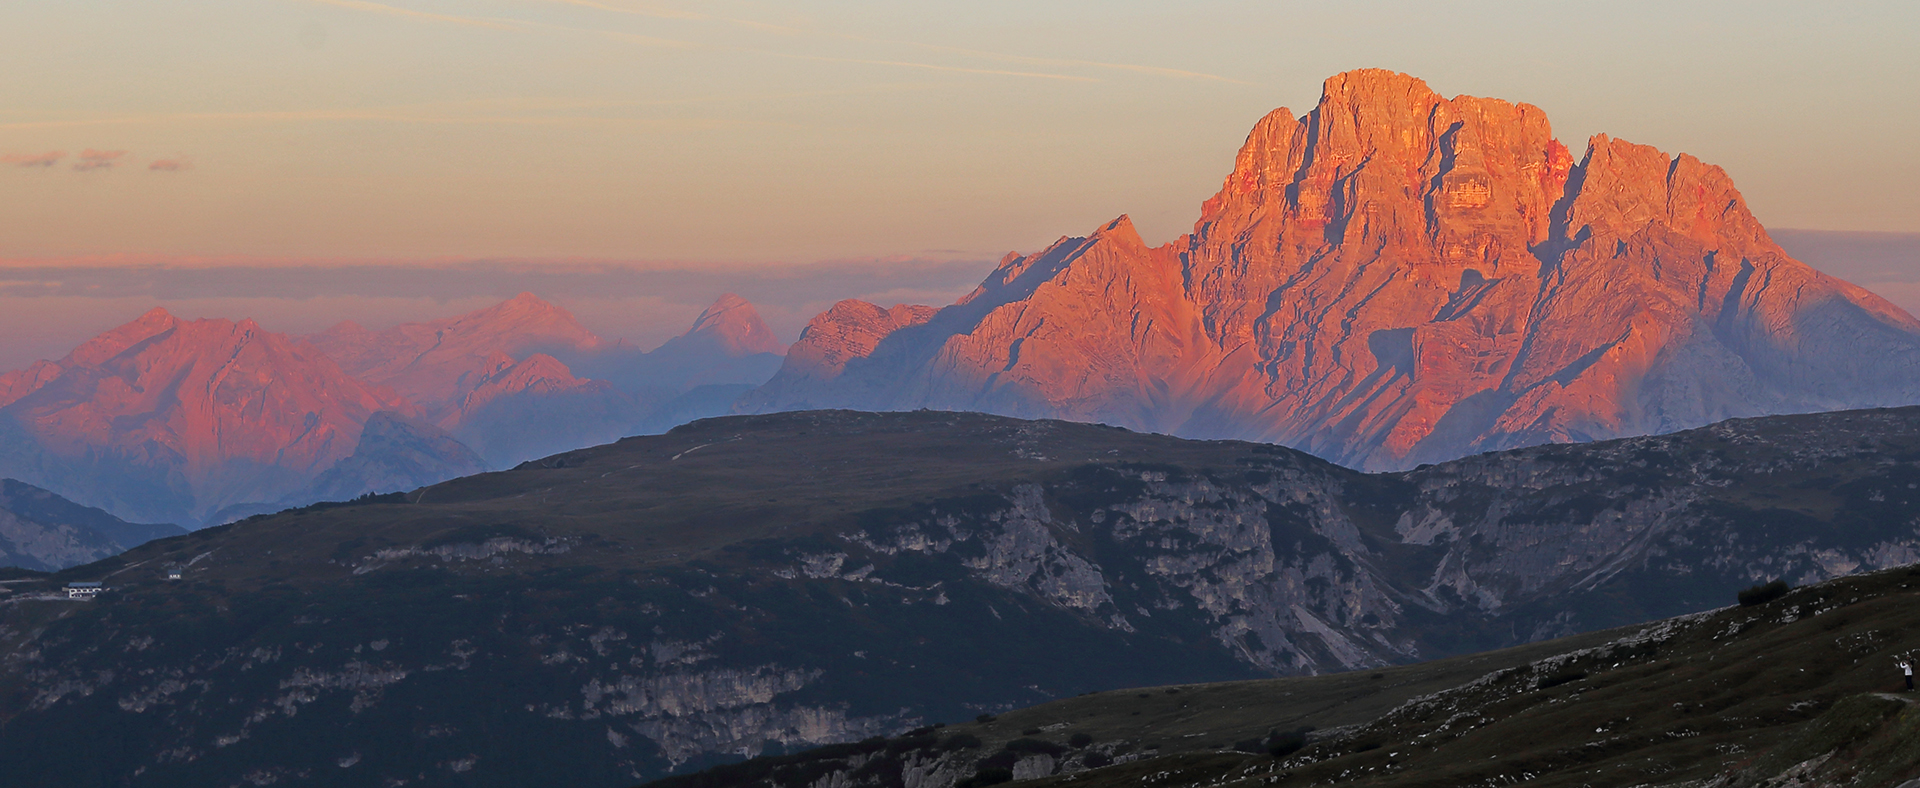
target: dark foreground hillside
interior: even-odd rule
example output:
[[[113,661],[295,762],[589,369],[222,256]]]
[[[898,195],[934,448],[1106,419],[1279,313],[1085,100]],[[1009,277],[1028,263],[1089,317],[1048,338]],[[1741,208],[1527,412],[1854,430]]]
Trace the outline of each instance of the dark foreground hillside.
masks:
[[[1402,788],[1481,785],[1596,786],[1766,786],[1882,788],[1906,784],[1920,773],[1920,694],[1905,691],[1896,662],[1920,654],[1920,569],[1899,569],[1798,589],[1777,600],[1494,652],[1372,672],[1102,692],[1009,712],[993,718],[726,766],[652,783],[652,788],[936,788],[1021,781],[1016,786],[1094,788],[1351,785]]]
[[[400,494],[261,517],[158,542],[15,589],[0,606],[0,771],[17,785],[621,785],[752,755],[854,741],[1117,687],[1365,671],[1660,618],[1724,604],[1737,589],[1778,576],[1798,582],[1915,561],[1920,500],[1920,408],[1741,420],[1676,435],[1498,453],[1391,475],[1362,475],[1274,445],[1181,440],[1096,426],[951,413],[812,412],[718,419]],[[66,601],[58,584],[98,580],[113,588],[92,601]]]

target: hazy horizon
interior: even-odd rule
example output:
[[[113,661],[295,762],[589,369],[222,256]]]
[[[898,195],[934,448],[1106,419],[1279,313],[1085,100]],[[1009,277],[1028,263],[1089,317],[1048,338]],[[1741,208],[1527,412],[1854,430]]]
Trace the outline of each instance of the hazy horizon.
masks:
[[[583,325],[602,337],[649,349],[685,331],[701,311],[722,293],[733,292],[750,300],[782,342],[793,342],[806,322],[838,300],[856,298],[886,305],[910,303],[944,306],[976,287],[996,260],[864,260],[775,266],[559,261],[393,261],[372,264],[272,261],[143,261],[131,264],[97,259],[82,265],[0,263],[0,337],[0,372],[60,357],[83,341],[159,306],[182,318],[253,319],[269,331],[308,335],[347,319],[376,330],[407,322],[425,322],[488,307],[522,292],[532,292],[574,313]],[[1910,313],[1920,313],[1920,234],[1779,229],[1770,232],[1790,254],[1822,271],[1867,288]]]

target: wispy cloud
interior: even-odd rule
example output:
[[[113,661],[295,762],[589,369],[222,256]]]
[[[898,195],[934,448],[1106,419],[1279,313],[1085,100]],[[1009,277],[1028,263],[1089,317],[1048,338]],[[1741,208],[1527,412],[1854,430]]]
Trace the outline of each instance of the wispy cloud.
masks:
[[[902,67],[945,72],[1011,76],[1082,82],[1099,82],[1096,78],[1074,75],[963,67],[905,61],[896,61],[790,54],[755,50],[756,53],[798,60]]]
[[[128,152],[123,150],[105,151],[86,149],[79,156],[79,161],[72,165],[74,170],[84,172],[99,169],[108,169],[114,167],[119,159]]]
[[[152,161],[148,166],[149,171],[175,172],[192,169],[192,161],[185,157],[176,157],[171,159],[161,159]]]
[[[534,125],[636,125],[675,129],[705,129],[725,125],[782,125],[766,120],[747,121],[688,118],[666,119],[568,113],[592,113],[631,109],[763,102],[932,89],[933,83],[903,82],[821,90],[719,94],[652,100],[533,97],[504,97],[355,108],[197,113],[165,113],[0,123],[0,131],[92,126],[353,121],[371,121],[409,124]],[[0,156],[0,163],[18,163],[22,166],[41,166],[37,158],[48,154]]]
[[[973,68],[911,61],[807,55],[734,45],[712,45],[625,32],[576,27],[534,21],[488,17],[471,17],[432,13],[362,0],[306,0],[310,2],[392,16],[504,30],[548,30],[598,36],[650,46],[683,49],[709,49],[804,61],[849,63],[946,72],[1085,82],[1098,82],[1094,78],[1072,75],[1000,69]],[[587,0],[539,0],[545,2],[584,7],[598,10],[647,16],[696,20],[708,19],[788,33],[805,33],[797,29],[691,13],[623,8]]]
[[[1019,55],[916,42],[866,38],[854,36],[842,36],[850,39],[909,46],[934,51],[946,52],[983,58],[1043,65],[1098,68],[1185,78],[1209,80],[1241,85],[1250,85],[1254,83],[1202,72],[1154,66],[1083,60],[1051,58]]]
[[[0,163],[11,164],[21,167],[38,167],[45,168],[54,166],[57,162],[66,156],[65,151],[50,151],[45,153],[33,154],[8,154],[0,155]]]
[[[716,22],[801,37],[825,38],[834,40],[907,47],[984,59],[1052,66],[1105,69],[1183,78],[1199,79],[1246,85],[1253,83],[1204,72],[1155,66],[1075,59],[1040,57],[896,39],[876,38],[835,31],[822,31],[654,6],[617,5],[591,0],[525,0],[531,2],[571,6],[607,12],[655,18]],[[973,73],[1037,76],[1032,72],[974,69]],[[854,61],[923,67],[927,64],[882,60]]]
[[[588,0],[534,0],[543,3],[580,7],[609,12],[658,18],[689,20],[703,20],[714,19],[711,15],[668,8],[649,7],[619,6]]]
[[[202,113],[175,113],[20,122],[0,124],[0,131],[49,128],[128,125],[248,123],[253,122],[292,122],[367,121],[413,124],[538,126],[580,126],[635,125],[665,127],[673,129],[704,128],[727,125],[747,125],[740,121],[717,119],[661,119],[580,115],[510,115],[437,112],[426,104],[394,107]],[[754,125],[779,125],[764,121],[754,121]]]
[[[313,3],[357,10],[385,15],[402,17],[453,24],[502,30],[513,30],[517,28],[511,21],[433,13],[361,0],[307,0]]]

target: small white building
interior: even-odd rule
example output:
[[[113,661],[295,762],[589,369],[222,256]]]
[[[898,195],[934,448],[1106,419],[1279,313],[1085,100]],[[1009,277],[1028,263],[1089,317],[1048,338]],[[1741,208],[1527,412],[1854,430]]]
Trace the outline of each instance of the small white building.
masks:
[[[93,582],[77,582],[67,584],[66,591],[68,599],[90,599],[106,589],[101,583]]]
[[[166,574],[166,579],[169,581],[177,581],[181,580],[183,575],[181,570],[177,569],[169,569]]]

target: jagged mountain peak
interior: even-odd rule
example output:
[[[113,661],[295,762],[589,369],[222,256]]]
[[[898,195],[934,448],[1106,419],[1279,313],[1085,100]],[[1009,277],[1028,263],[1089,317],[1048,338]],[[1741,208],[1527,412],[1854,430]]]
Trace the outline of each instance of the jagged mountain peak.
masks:
[[[1330,77],[1316,106],[1304,116],[1278,109],[1258,121],[1189,236],[1149,249],[1123,216],[1085,237],[1066,237],[1033,256],[1011,255],[972,293],[925,322],[891,327],[840,304],[813,323],[788,355],[787,367],[742,407],[949,408],[1100,421],[1194,437],[1235,437],[1280,442],[1363,468],[1397,468],[1503,447],[1671,431],[1736,416],[1920,402],[1920,322],[1876,296],[1791,260],[1767,235],[1723,170],[1691,157],[1597,135],[1577,162],[1538,107],[1466,95],[1444,98],[1414,76],[1367,68]]]
[[[1099,228],[1089,237],[1093,240],[1104,240],[1109,239],[1119,242],[1144,247],[1145,243],[1141,238],[1129,215],[1122,214]]]
[[[107,331],[80,345],[61,361],[63,366],[90,365],[101,363],[144,341],[172,330],[182,322],[162,307],[155,307],[136,319]]]

